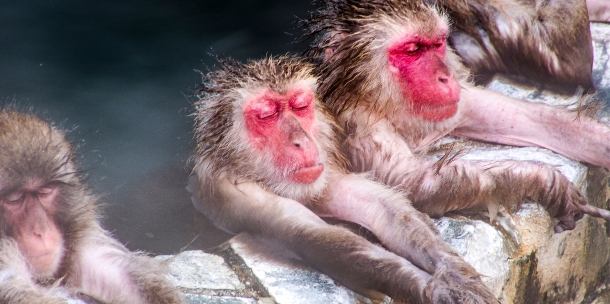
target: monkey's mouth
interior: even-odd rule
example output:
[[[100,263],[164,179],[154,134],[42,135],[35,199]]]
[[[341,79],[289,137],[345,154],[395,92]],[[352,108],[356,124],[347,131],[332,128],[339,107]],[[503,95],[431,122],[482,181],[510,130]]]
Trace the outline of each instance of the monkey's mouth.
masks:
[[[458,102],[454,102],[456,103],[451,103],[439,105],[428,105],[422,106],[416,110],[416,113],[425,119],[430,121],[437,122],[452,117],[457,113],[458,107]]]
[[[288,174],[288,178],[293,181],[297,183],[306,184],[310,184],[316,181],[320,176],[324,170],[324,165],[321,163],[319,163],[314,165],[306,167],[302,167],[291,171]]]
[[[28,262],[33,269],[33,270],[37,275],[42,277],[52,275],[57,269],[61,260],[62,256],[62,250],[54,250],[47,253],[42,253],[30,255],[26,255]]]

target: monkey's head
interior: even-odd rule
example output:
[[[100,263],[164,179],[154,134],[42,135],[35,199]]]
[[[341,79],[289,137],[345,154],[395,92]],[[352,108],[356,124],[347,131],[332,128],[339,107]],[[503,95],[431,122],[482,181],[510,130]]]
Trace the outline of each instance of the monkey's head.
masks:
[[[11,243],[6,241],[12,239],[28,262],[28,266],[34,278],[43,279],[53,276],[59,268],[65,251],[64,236],[68,233],[74,233],[70,219],[77,213],[85,212],[89,207],[75,208],[74,204],[86,204],[86,197],[76,200],[72,197],[75,193],[84,190],[79,188],[79,181],[72,163],[72,150],[61,132],[57,131],[48,123],[31,114],[24,113],[10,108],[0,109],[0,237],[6,245]]]
[[[335,0],[326,2],[326,7],[320,10],[308,21],[308,35],[315,35],[316,39],[308,54],[321,62],[315,71],[320,77],[320,94],[337,115],[364,100],[372,103],[365,105],[383,113],[399,113],[432,122],[442,121],[456,115],[460,95],[460,86],[456,77],[464,78],[464,71],[459,70],[455,56],[447,46],[447,38],[449,31],[447,18],[435,9],[419,0],[376,0],[370,1]]]
[[[200,176],[217,177],[222,173],[257,181],[280,195],[300,200],[317,196],[324,188],[328,166],[335,167],[339,157],[335,133],[338,127],[322,103],[317,102],[316,89],[316,80],[311,74],[312,66],[295,57],[281,56],[242,64],[230,59],[221,61],[221,68],[204,76],[203,84],[199,90],[200,100],[195,103],[195,134],[197,142],[195,168]]]

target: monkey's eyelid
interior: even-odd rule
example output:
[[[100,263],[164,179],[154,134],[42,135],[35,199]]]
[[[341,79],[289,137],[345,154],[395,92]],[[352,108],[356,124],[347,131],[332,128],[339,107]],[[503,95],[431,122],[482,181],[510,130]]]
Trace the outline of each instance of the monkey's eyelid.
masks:
[[[309,104],[305,104],[305,105],[294,106],[290,107],[294,110],[304,110],[308,108],[309,106]]]
[[[39,196],[41,195],[45,196],[51,194],[55,188],[47,186],[41,187],[37,192],[37,193]]]
[[[5,196],[5,201],[10,204],[11,203],[18,203],[24,196],[24,192],[18,191],[10,193],[9,194]]]
[[[272,118],[276,116],[280,112],[276,111],[272,113],[262,113],[258,115],[258,118],[263,120]]]

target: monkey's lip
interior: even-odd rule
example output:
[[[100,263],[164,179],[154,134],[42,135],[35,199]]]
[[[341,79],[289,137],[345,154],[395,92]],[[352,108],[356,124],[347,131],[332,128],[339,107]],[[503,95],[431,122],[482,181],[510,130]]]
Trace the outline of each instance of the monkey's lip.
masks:
[[[314,165],[306,167],[302,167],[289,172],[288,177],[291,180],[298,183],[306,184],[310,184],[314,182],[319,178],[322,173],[324,169],[324,165],[321,163],[319,163]]]
[[[54,272],[57,268],[59,264],[61,257],[61,250],[52,250],[51,252],[25,255],[28,261],[38,275],[49,275]]]
[[[454,102],[456,103],[452,103],[440,105],[427,105],[424,107],[420,108],[419,113],[422,117],[428,120],[433,121],[440,121],[452,117],[457,113],[458,107],[458,102]]]

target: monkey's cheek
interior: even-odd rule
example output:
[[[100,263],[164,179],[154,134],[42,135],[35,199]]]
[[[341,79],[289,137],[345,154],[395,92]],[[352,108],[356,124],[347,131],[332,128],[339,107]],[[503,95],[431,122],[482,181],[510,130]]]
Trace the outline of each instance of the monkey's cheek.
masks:
[[[320,177],[324,170],[324,164],[318,164],[313,166],[298,169],[289,173],[288,177],[291,181],[302,184],[312,184]]]

